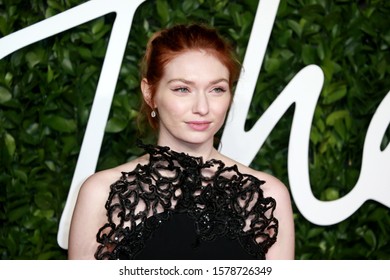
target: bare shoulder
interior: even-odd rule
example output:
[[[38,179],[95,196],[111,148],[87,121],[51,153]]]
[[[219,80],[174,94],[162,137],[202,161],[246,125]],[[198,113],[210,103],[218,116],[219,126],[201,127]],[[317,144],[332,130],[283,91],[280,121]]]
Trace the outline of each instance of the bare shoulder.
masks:
[[[96,240],[96,235],[101,227],[107,222],[107,215],[105,206],[110,190],[110,186],[115,182],[120,179],[122,172],[128,172],[133,170],[139,164],[145,164],[148,160],[148,156],[143,156],[125,164],[109,169],[95,173],[85,180],[79,192],[72,218],[70,229],[68,257],[70,259],[93,259],[95,251],[99,245]]]
[[[251,175],[252,175],[260,180],[265,181],[265,182],[262,186],[263,191],[265,197],[272,197],[278,201],[279,200],[286,200],[290,201],[289,191],[288,190],[284,183],[274,176],[265,172],[259,171],[249,168],[251,171]]]
[[[81,188],[80,192],[91,192],[97,195],[103,195],[107,196],[111,184],[115,182],[121,178],[122,172],[128,172],[134,170],[138,164],[146,164],[148,161],[148,156],[144,155],[129,162],[115,167],[113,168],[100,171],[93,174],[86,179]]]
[[[264,172],[255,170],[226,157],[222,156],[225,163],[232,165],[237,165],[240,172],[242,173],[251,175],[265,182],[261,187],[265,197],[272,197],[276,202],[276,207],[273,215],[278,219],[278,234],[276,243],[269,249],[266,255],[266,259],[294,259],[295,251],[295,233],[291,199],[290,194],[287,188],[280,180],[273,176]]]
[[[251,175],[255,177],[260,180],[265,181],[265,182],[261,187],[264,193],[264,197],[272,197],[278,201],[278,198],[289,199],[289,192],[284,183],[274,176],[265,172],[256,170],[240,163],[232,159],[223,156],[223,160],[225,164],[232,165],[237,165],[238,169],[241,173]]]

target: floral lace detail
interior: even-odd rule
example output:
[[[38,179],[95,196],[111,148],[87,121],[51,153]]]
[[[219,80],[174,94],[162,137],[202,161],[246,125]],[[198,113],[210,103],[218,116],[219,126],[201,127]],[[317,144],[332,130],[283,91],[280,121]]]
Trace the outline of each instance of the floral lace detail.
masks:
[[[148,164],[144,165],[138,164],[132,172],[122,172],[121,178],[112,185],[106,205],[108,221],[97,233],[97,241],[99,245],[95,254],[96,259],[133,259],[143,248],[148,239],[157,228],[166,220],[172,218],[174,213],[186,213],[194,222],[197,234],[201,240],[213,240],[219,236],[226,236],[232,239],[237,239],[246,252],[256,258],[265,259],[265,252],[275,243],[278,230],[278,220],[272,215],[277,204],[272,197],[264,197],[261,187],[264,182],[251,175],[240,173],[236,165],[227,168],[221,160],[210,160],[206,162],[199,158],[175,152],[166,147],[141,145],[150,156]]]

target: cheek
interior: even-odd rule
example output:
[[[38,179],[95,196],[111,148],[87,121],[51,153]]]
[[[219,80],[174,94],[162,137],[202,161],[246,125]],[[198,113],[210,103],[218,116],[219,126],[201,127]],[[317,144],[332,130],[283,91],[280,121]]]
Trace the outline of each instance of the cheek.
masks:
[[[221,100],[215,104],[214,112],[219,115],[221,116],[226,115],[227,112],[229,108],[231,103],[231,99],[230,98],[226,98],[226,99]]]
[[[170,99],[168,99],[160,100],[158,107],[159,113],[163,116],[164,116],[172,118],[176,118],[181,116],[188,112],[188,109],[186,105],[182,100],[178,100],[174,98]]]

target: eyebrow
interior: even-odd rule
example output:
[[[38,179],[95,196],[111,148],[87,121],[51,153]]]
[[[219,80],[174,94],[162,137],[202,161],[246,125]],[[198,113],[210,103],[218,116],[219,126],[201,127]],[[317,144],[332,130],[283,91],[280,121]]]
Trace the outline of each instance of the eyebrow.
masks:
[[[168,84],[175,82],[182,82],[189,85],[194,85],[195,83],[195,82],[188,80],[180,78],[176,78],[178,79],[172,79],[168,81]],[[209,85],[212,85],[217,84],[221,82],[224,82],[229,83],[229,81],[228,80],[224,78],[221,78],[210,82]]]

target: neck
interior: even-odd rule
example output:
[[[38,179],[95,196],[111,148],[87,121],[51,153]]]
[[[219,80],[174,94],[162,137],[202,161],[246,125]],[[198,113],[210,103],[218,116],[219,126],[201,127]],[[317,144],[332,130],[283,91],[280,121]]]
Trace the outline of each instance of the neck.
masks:
[[[182,152],[191,156],[198,157],[202,157],[204,161],[206,161],[210,159],[216,158],[218,153],[216,149],[213,146],[212,140],[208,142],[199,144],[195,143],[183,142],[184,141],[179,142],[175,141],[164,141],[160,139],[158,141],[158,145],[161,146],[167,146],[172,150],[178,152]]]

